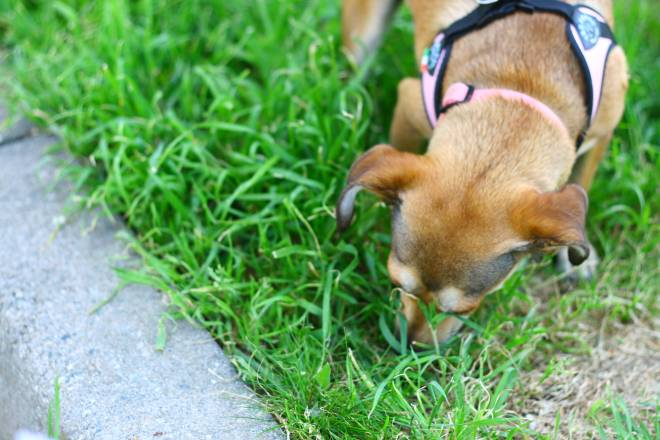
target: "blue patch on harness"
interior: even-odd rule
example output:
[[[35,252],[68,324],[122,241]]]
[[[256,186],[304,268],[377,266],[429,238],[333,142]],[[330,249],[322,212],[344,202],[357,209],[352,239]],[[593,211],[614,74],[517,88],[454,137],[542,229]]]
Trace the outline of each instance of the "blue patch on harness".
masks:
[[[599,23],[594,17],[586,13],[578,12],[575,17],[575,21],[580,38],[586,50],[593,48],[597,43],[601,35],[601,31]]]
[[[439,42],[437,42],[432,45],[430,49],[430,53],[428,55],[428,67],[429,71],[433,71],[435,68],[438,62],[441,50],[442,44]]]

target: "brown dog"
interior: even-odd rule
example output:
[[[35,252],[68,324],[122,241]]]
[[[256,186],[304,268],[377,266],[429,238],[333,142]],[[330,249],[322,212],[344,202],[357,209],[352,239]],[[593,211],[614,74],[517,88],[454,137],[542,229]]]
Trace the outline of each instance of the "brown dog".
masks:
[[[350,225],[356,193],[363,188],[376,194],[392,205],[392,248],[387,264],[392,281],[407,292],[400,297],[410,336],[416,341],[430,343],[445,340],[461,325],[457,318],[446,318],[435,330],[429,327],[419,307],[419,300],[443,310],[468,315],[478,307],[486,294],[496,289],[508,276],[521,257],[532,252],[559,251],[559,266],[583,277],[592,277],[597,257],[586,237],[584,226],[588,202],[586,194],[616,126],[622,116],[628,75],[625,54],[617,45],[608,56],[600,108],[578,151],[574,144],[587,120],[583,74],[566,38],[564,18],[548,13],[527,14],[518,12],[499,19],[455,41],[442,86],[460,81],[485,87],[511,89],[527,94],[551,108],[567,128],[569,137],[528,106],[518,102],[497,98],[463,104],[448,111],[434,130],[429,123],[423,105],[419,78],[405,78],[398,84],[398,98],[390,133],[391,145],[377,145],[358,158],[351,168],[347,185],[337,204],[337,221],[340,230]],[[395,0],[343,0],[343,38],[347,52],[358,64],[377,47],[388,21],[399,3]],[[415,53],[418,63],[437,33],[478,6],[475,0],[408,0],[415,24]],[[583,2],[600,12],[612,27],[612,6],[610,0],[594,0]],[[425,139],[431,139],[425,155],[417,155]],[[568,262],[570,253],[572,263],[582,263],[574,272]]]

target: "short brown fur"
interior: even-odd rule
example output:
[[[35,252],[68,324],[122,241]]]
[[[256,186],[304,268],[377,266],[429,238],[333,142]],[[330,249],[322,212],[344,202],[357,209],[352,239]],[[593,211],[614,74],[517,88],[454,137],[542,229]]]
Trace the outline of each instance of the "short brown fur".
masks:
[[[627,63],[621,47],[616,47],[609,56],[599,111],[588,132],[582,150],[588,149],[576,163],[575,139],[587,120],[582,72],[566,38],[563,19],[548,13],[531,14],[516,13],[463,37],[455,43],[442,87],[460,81],[484,87],[508,88],[528,94],[549,106],[568,128],[569,138],[538,113],[523,104],[496,98],[454,107],[432,131],[428,124],[421,100],[419,79],[409,78],[401,80],[390,135],[391,143],[400,150],[419,151],[425,138],[430,140],[426,153],[417,160],[382,146],[368,152],[356,162],[349,178],[349,186],[362,179],[363,185],[393,203],[392,250],[387,266],[393,281],[415,296],[402,295],[402,305],[413,340],[429,342],[445,339],[458,327],[458,320],[449,320],[432,332],[426,324],[416,301],[434,302],[439,309],[468,315],[507,276],[521,256],[531,251],[547,251],[562,246],[576,247],[578,254],[588,248],[584,226],[587,204],[586,193],[574,185],[563,186],[570,180],[588,189],[613,131],[621,117],[627,85]],[[417,60],[438,31],[476,7],[474,0],[408,0],[415,26],[415,55]],[[360,16],[347,17],[348,11],[361,8],[364,17],[384,17],[391,13],[393,3],[374,0],[344,0],[344,32],[347,49],[358,61],[366,55],[356,50],[354,40],[360,38]],[[607,0],[585,2],[598,10],[613,26],[611,2]],[[337,217],[348,225],[347,213],[338,208]],[[368,36],[372,42],[381,37]]]

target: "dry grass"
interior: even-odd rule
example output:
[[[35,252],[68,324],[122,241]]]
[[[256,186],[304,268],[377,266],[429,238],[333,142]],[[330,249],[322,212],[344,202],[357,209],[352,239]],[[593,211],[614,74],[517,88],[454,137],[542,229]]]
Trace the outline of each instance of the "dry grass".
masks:
[[[518,399],[512,399],[512,410],[531,421],[530,428],[557,438],[590,438],[597,434],[596,427],[604,407],[617,395],[621,398],[634,418],[647,421],[649,426],[653,426],[652,420],[656,417],[655,406],[660,395],[660,334],[658,327],[660,320],[656,319],[652,325],[639,322],[629,325],[616,325],[613,334],[598,336],[591,355],[578,356],[563,354],[555,359],[557,371],[547,377],[547,365],[539,364],[536,368],[521,375]],[[614,436],[614,432],[605,430],[606,434]]]

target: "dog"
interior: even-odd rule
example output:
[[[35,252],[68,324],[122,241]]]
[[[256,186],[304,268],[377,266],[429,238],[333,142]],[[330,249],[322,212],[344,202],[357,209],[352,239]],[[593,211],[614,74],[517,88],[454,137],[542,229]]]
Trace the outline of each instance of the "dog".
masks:
[[[424,65],[422,77],[401,79],[388,144],[377,145],[360,156],[351,167],[347,184],[337,202],[336,219],[340,231],[351,225],[356,195],[362,189],[372,192],[392,207],[392,240],[387,266],[391,281],[401,288],[401,305],[410,341],[431,344],[445,341],[461,327],[461,318],[470,315],[488,294],[499,288],[523,257],[530,254],[556,252],[559,269],[584,278],[593,277],[598,258],[584,231],[589,187],[623,112],[628,80],[627,60],[622,49],[612,42],[602,63],[600,84],[590,78],[569,40],[571,32],[585,45],[600,44],[601,33],[614,26],[610,0],[586,0],[584,8],[570,18],[573,31],[567,30],[568,16],[534,9],[533,1],[407,0],[414,21],[414,51],[417,62]],[[375,51],[400,1],[394,0],[344,0],[342,7],[343,45],[349,57],[358,65]],[[468,17],[480,25],[454,38],[437,88],[438,96],[457,98],[438,108],[423,86],[429,75],[429,58],[436,65],[445,41],[438,35]],[[451,314],[433,329],[425,319],[424,306]],[[507,2],[512,11],[484,24],[480,11],[500,7]],[[428,144],[425,154],[420,154],[426,140]],[[577,9],[576,1],[564,3]]]

